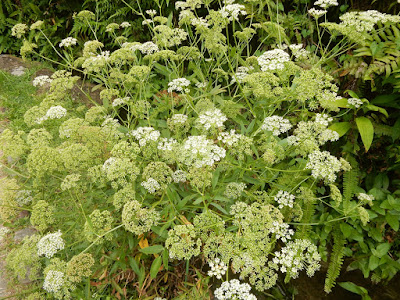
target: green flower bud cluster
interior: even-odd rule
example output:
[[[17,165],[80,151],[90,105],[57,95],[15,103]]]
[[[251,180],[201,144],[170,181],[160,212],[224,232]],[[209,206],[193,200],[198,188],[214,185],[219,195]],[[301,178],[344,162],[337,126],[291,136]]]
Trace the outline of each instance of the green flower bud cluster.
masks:
[[[149,231],[150,231],[151,227],[157,225],[160,219],[160,214],[153,209],[143,208],[141,204],[137,200],[128,201],[124,206],[122,213],[122,222],[126,230],[127,230],[139,236],[140,235]]]
[[[55,207],[54,207],[47,202],[43,200],[39,200],[33,207],[33,208],[30,220],[31,224],[38,230],[43,232],[44,231],[51,225],[55,223],[54,213],[55,211]]]
[[[113,232],[106,233],[111,230],[113,226],[114,219],[111,214],[111,212],[107,210],[101,211],[98,208],[89,215],[87,220],[84,225],[84,233],[87,240],[96,244],[101,244],[105,241],[103,240],[110,241],[113,239]]]

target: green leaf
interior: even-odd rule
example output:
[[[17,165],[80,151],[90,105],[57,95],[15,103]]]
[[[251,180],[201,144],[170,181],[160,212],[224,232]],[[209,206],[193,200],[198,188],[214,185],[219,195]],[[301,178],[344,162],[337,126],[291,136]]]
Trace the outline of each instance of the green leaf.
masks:
[[[399,229],[399,216],[391,215],[392,214],[387,214],[385,217],[386,220],[391,227],[396,231],[400,230]]]
[[[159,253],[164,250],[164,247],[161,245],[153,245],[155,246],[151,246],[138,250],[141,252],[145,254],[154,254]]]
[[[338,122],[340,123],[335,123],[331,125],[328,129],[335,131],[339,134],[340,137],[347,133],[347,132],[351,127],[351,126],[350,122]]]
[[[366,289],[351,282],[341,282],[339,283],[338,283],[341,287],[351,292],[359,295],[362,296],[362,300],[371,300],[371,299],[368,294],[368,292]]]
[[[150,269],[150,275],[152,279],[156,278],[157,275],[162,263],[162,256],[158,256],[153,262]]]
[[[372,253],[378,257],[380,258],[386,254],[389,250],[391,246],[389,243],[384,243],[379,245],[378,245],[374,251],[372,248]]]
[[[134,257],[129,256],[131,257],[128,257],[129,263],[130,266],[135,273],[139,276],[140,274],[140,270],[139,266],[134,258]]]
[[[212,180],[212,188],[214,189],[216,186],[217,185],[220,174],[220,170],[218,169],[214,172]]]
[[[368,118],[364,117],[360,117],[356,118],[356,123],[362,139],[366,152],[368,151],[372,143],[374,134],[374,129],[372,123]]]
[[[370,255],[369,263],[369,267],[371,271],[376,269],[379,266],[379,262],[381,260],[377,257],[373,255],[371,257]]]
[[[383,114],[387,117],[389,117],[389,116],[386,110],[383,108],[370,104],[369,104],[365,106],[368,109],[373,111],[377,111]]]
[[[353,228],[349,225],[346,223],[341,223],[340,226],[341,231],[346,239],[347,238],[351,235],[351,234],[353,230]]]
[[[164,268],[168,271],[169,255],[169,253],[167,249],[164,249],[163,253],[162,254]]]

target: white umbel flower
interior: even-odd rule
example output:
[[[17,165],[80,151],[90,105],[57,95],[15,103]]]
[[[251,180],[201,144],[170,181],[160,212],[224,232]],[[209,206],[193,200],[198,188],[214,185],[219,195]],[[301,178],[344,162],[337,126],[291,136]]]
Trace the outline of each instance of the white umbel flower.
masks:
[[[233,280],[223,282],[221,286],[214,291],[214,296],[215,296],[217,300],[230,300],[234,299],[239,300],[257,300],[257,299],[254,295],[250,293],[251,289],[250,285],[246,283],[241,284],[239,280],[235,279],[231,279]]]
[[[291,239],[291,238],[294,234],[294,230],[289,228],[289,225],[286,223],[281,223],[277,221],[273,221],[272,224],[273,225],[270,230],[271,230],[271,233],[274,233],[277,240],[279,239],[283,242],[285,243],[289,240]]]
[[[146,146],[146,144],[152,141],[157,141],[160,136],[160,132],[156,130],[152,127],[138,127],[138,128],[132,131],[131,134],[134,138],[138,140],[140,146],[142,147]]]
[[[177,170],[172,174],[172,178],[175,183],[185,182],[187,179],[187,173],[185,171],[179,170]]]
[[[272,116],[264,119],[264,122],[262,126],[261,125],[261,130],[266,130],[271,132],[275,136],[279,136],[279,135],[288,131],[292,128],[290,121],[280,116]]]
[[[185,124],[188,119],[188,116],[184,114],[175,114],[170,118],[170,122],[173,124]]]
[[[281,209],[286,206],[292,208],[293,208],[294,200],[295,200],[295,196],[285,191],[280,190],[274,198],[275,201],[278,202],[279,206],[278,205],[279,209]]]
[[[320,8],[326,9],[333,6],[338,6],[339,4],[337,0],[319,0],[315,2],[314,5],[317,6],[322,7]]]
[[[180,158],[186,165],[193,166],[196,168],[200,168],[204,166],[212,166],[216,162],[221,160],[226,154],[226,150],[214,144],[213,140],[209,140],[204,136],[190,136],[185,142],[182,148],[182,152]]]
[[[215,258],[214,261],[209,262],[209,267],[210,265],[211,270],[209,270],[207,274],[211,277],[214,276],[218,279],[221,279],[224,274],[225,276],[226,270],[227,272],[228,267],[225,263],[218,258]]]
[[[146,181],[144,181],[140,184],[151,194],[153,194],[157,192],[161,187],[159,183],[154,179],[152,178],[150,178]]]
[[[68,37],[64,39],[59,43],[59,47],[61,48],[63,47],[67,48],[73,46],[77,44],[77,39],[72,37]]]
[[[114,107],[115,107],[127,104],[129,102],[130,98],[129,97],[126,97],[122,98],[117,98],[113,100],[112,105]]]
[[[149,55],[159,51],[159,49],[157,45],[152,42],[148,41],[150,42],[147,42],[143,43],[139,49],[143,54],[145,54]]]
[[[238,20],[240,14],[241,15],[247,15],[247,13],[244,5],[236,4],[228,4],[220,9],[220,11],[219,11],[223,17],[227,18],[231,21],[236,20]]]
[[[361,193],[357,194],[357,196],[358,200],[362,201],[360,202],[369,203],[371,206],[374,199],[375,200],[374,196],[369,194],[364,193]]]
[[[330,183],[334,182],[337,178],[336,173],[343,169],[342,162],[335,157],[331,155],[328,151],[315,151],[308,156],[309,160],[306,165],[306,169],[312,169],[312,176],[317,179],[324,179],[325,182]]]
[[[58,106],[54,106],[50,107],[46,113],[46,115],[42,117],[37,119],[36,122],[37,124],[41,124],[42,122],[47,120],[50,119],[60,119],[66,116],[67,112],[67,110],[61,106],[59,104]]]
[[[65,275],[64,273],[60,271],[50,270],[47,274],[44,281],[43,288],[43,289],[47,291],[47,292],[54,293],[58,292],[62,287],[64,284],[64,280]]]
[[[189,93],[189,89],[187,88],[190,84],[190,82],[188,79],[184,78],[177,78],[168,83],[168,92],[170,93],[174,91],[179,92]]]
[[[327,11],[325,10],[320,10],[313,8],[312,8],[308,10],[308,12],[310,15],[316,19],[318,19],[327,13]]]
[[[198,119],[197,121],[205,130],[216,129],[224,129],[224,126],[225,127],[223,123],[227,120],[227,118],[219,109],[215,109],[213,110],[205,111],[204,113],[200,114]]]
[[[131,24],[130,23],[125,21],[126,22],[122,22],[120,25],[121,28],[127,28],[131,26]]]
[[[45,75],[40,75],[42,76],[38,76],[34,78],[33,83],[32,81],[33,86],[37,87],[38,86],[42,86],[48,83],[51,83],[52,81],[52,80],[49,76]]]
[[[149,10],[144,11],[147,12],[145,13],[152,17],[156,15],[157,13],[157,11],[153,9]]]
[[[41,256],[43,255],[48,258],[52,258],[57,251],[64,249],[65,245],[65,243],[61,236],[62,234],[60,230],[59,231],[49,234],[46,235],[40,239],[37,245],[38,251],[38,255]]]
[[[320,268],[320,264],[321,258],[318,252],[317,247],[308,240],[302,239],[298,239],[294,241],[289,241],[284,248],[279,251],[274,253],[275,257],[273,258],[273,262],[281,265],[280,270],[282,273],[286,273],[292,278],[297,278],[300,270],[306,269],[307,274],[309,277],[313,276],[315,272]]]
[[[360,99],[356,98],[349,98],[347,101],[348,105],[352,106],[356,108],[359,108],[363,103],[364,102]]]
[[[267,51],[257,58],[258,63],[260,66],[262,71],[264,72],[270,70],[283,70],[284,68],[284,63],[290,61],[290,57],[289,54],[284,51],[280,49],[276,49],[268,51]]]

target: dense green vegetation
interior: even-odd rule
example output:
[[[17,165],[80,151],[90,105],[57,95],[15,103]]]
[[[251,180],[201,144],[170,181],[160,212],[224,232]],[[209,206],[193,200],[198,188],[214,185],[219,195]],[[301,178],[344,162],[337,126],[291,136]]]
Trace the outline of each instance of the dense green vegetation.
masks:
[[[37,4],[2,2],[3,52],[19,51],[23,58],[50,62],[57,71],[51,76],[33,76],[34,70],[20,78],[0,73],[0,105],[6,107],[4,117],[11,120],[10,126],[0,136],[0,148],[9,160],[2,165],[11,176],[2,180],[0,218],[9,228],[32,225],[38,232],[14,247],[7,257],[7,266],[15,280],[28,276],[37,289],[22,296],[32,299],[291,299],[295,292],[291,282],[301,274],[314,275],[323,265],[327,266],[324,292],[331,293],[346,261],[347,270],[357,270],[374,283],[391,281],[400,268],[400,251],[397,237],[400,225],[399,146],[400,30],[397,1],[337,1],[333,0],[263,1],[88,1],[83,4],[58,1],[47,7],[47,0]],[[71,91],[79,78],[95,83],[102,102],[86,106],[74,99]],[[368,299],[368,291],[349,281],[339,286]],[[28,211],[28,217],[15,223],[20,211]],[[38,87],[46,92],[35,95]],[[0,238],[10,235],[4,230]],[[72,16],[72,10],[82,10]]]

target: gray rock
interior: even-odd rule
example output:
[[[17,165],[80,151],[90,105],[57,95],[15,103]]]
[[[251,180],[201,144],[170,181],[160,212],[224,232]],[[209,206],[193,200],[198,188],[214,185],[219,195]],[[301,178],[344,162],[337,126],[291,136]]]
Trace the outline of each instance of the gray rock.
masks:
[[[33,228],[29,227],[27,228],[25,228],[16,232],[15,233],[14,238],[14,242],[21,242],[25,237],[34,235],[37,231]]]
[[[8,283],[5,277],[4,276],[5,272],[5,268],[4,263],[0,262],[0,298],[8,296],[7,289],[7,285]]]
[[[11,70],[11,74],[15,76],[21,76],[25,74],[25,72],[26,68],[22,66],[18,66],[20,67],[16,67],[15,69]]]

